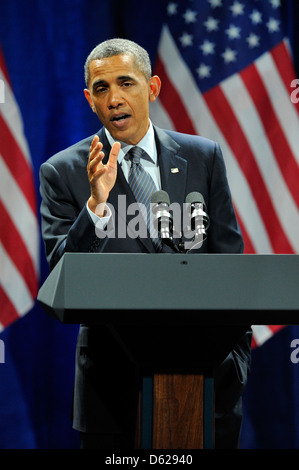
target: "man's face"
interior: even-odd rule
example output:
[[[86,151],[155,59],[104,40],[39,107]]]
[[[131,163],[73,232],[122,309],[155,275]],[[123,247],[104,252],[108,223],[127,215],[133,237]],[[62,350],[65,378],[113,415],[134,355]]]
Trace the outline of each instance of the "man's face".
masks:
[[[147,131],[149,126],[149,101],[154,101],[158,95],[160,88],[160,82],[158,77],[152,77],[148,82],[142,73],[135,66],[133,57],[129,55],[119,55],[99,60],[93,60],[90,64],[90,75],[89,88],[83,91],[90,105],[99,118],[102,123],[108,130],[116,141],[120,140],[130,144],[135,145],[143,138]]]

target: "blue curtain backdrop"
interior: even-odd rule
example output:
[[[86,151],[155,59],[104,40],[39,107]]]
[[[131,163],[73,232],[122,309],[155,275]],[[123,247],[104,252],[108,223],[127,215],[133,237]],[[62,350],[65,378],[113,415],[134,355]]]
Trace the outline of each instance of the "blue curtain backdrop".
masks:
[[[0,39],[15,96],[21,110],[34,169],[38,201],[40,204],[38,173],[40,165],[54,153],[97,131],[99,127],[99,122],[88,106],[84,97],[83,65],[87,55],[96,44],[110,37],[120,36],[135,40],[146,48],[154,62],[166,1],[156,0],[144,0],[140,6],[141,14],[136,1],[100,0],[0,0]],[[74,367],[75,345],[78,327],[74,325],[63,325],[46,315],[38,304],[32,311],[2,332],[0,336],[5,345],[5,363],[0,365],[0,449],[25,449],[78,448],[78,436],[72,429],[70,420]],[[288,326],[261,347],[253,351],[252,372],[244,398],[244,422],[242,436],[242,448],[299,448],[299,364],[293,364],[290,359],[292,339],[299,338],[299,329],[295,326]],[[288,24],[296,67],[299,62],[298,44],[294,26],[299,14],[298,3],[290,1],[284,2],[285,19]],[[41,284],[49,273],[41,241]]]

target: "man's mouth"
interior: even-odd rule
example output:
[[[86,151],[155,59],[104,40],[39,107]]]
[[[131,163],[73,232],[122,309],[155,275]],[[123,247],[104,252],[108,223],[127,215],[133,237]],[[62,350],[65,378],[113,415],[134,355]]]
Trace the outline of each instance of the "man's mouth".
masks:
[[[110,121],[113,122],[117,122],[122,121],[130,117],[130,115],[125,113],[118,115],[112,117]]]

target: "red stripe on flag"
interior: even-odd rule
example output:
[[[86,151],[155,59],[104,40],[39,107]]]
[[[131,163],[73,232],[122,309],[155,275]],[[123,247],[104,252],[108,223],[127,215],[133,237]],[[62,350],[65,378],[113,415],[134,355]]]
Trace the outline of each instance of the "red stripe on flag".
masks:
[[[197,133],[181,99],[175,88],[172,83],[169,79],[165,69],[164,65],[159,57],[158,57],[155,69],[155,73],[161,78],[162,85],[161,90],[159,97],[161,102],[166,110],[171,109],[170,117],[175,127],[175,129],[179,129],[181,133],[187,133],[191,134],[196,135]]]
[[[10,258],[22,276],[33,298],[37,295],[37,287],[38,281],[36,271],[31,257],[23,240],[1,201],[0,202],[0,212],[1,216],[0,233],[0,238],[3,245]]]
[[[235,115],[230,105],[220,87],[215,87],[203,95],[206,102],[214,118],[230,146],[248,182],[258,206],[272,245],[274,253],[293,253],[293,250],[285,234],[268,193],[267,189],[249,144]]]
[[[1,311],[0,320],[2,327],[6,327],[19,318],[19,314],[3,289],[1,285],[0,286],[0,299]]]
[[[1,155],[15,180],[22,191],[32,209],[34,214],[36,211],[36,203],[33,179],[32,171],[18,144],[2,116],[0,115],[1,146],[0,151]]]
[[[285,135],[280,125],[279,121],[271,103],[268,93],[255,66],[252,65],[243,70],[240,75],[253,100],[262,122],[274,155],[284,177],[285,182],[293,196],[294,201],[299,208],[299,168],[297,163],[295,160]]]
[[[274,333],[275,333],[285,327],[285,325],[268,325],[269,329]]]
[[[291,83],[296,77],[297,79],[296,75],[290,54],[286,46],[285,42],[278,45],[271,50],[271,54],[283,82],[286,88],[287,92],[290,96],[293,90],[295,89],[291,87]],[[293,103],[299,115],[299,102],[297,103]],[[298,85],[295,87],[298,88]]]

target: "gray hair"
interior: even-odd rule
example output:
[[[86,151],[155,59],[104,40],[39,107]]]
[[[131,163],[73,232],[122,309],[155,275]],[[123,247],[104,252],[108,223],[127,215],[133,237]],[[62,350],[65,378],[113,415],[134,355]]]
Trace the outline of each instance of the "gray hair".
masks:
[[[98,60],[118,55],[129,55],[133,56],[135,64],[139,71],[143,73],[146,79],[149,80],[152,75],[152,70],[151,63],[148,52],[136,43],[130,40],[118,38],[106,40],[95,47],[88,56],[85,63],[84,68],[84,74],[85,82],[88,88],[90,76],[89,68],[90,62],[94,60]]]

